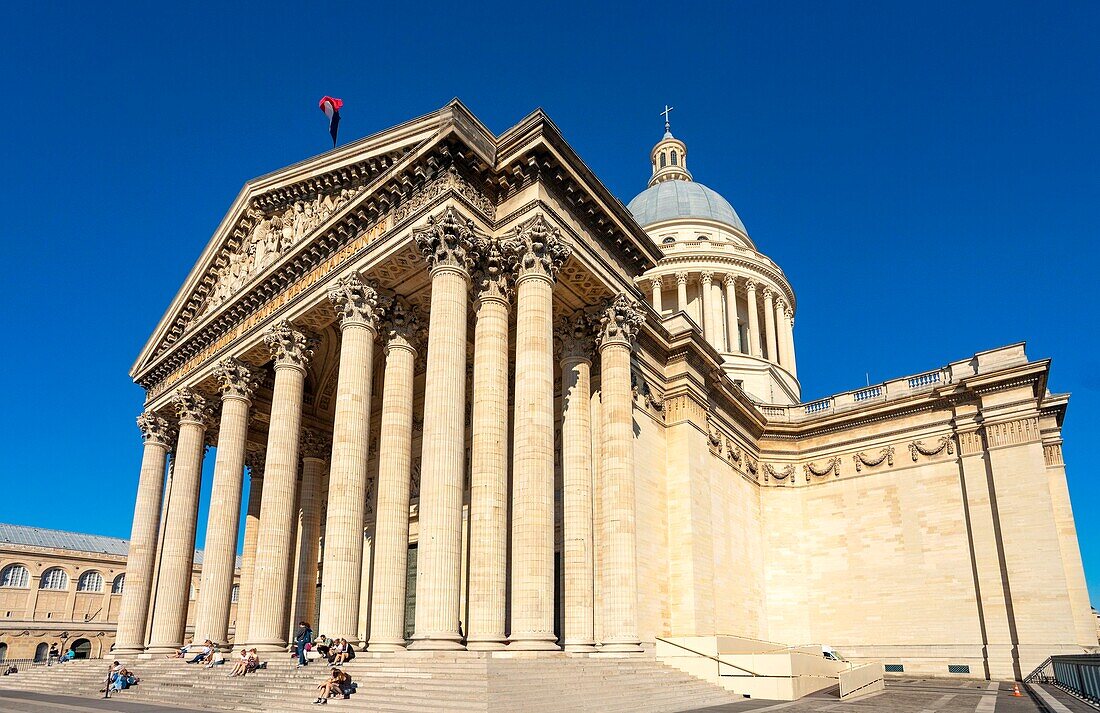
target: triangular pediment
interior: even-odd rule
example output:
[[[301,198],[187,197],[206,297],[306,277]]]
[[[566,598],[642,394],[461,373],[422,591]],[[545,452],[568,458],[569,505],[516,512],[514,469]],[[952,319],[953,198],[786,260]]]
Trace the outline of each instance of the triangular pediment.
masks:
[[[497,138],[457,100],[436,112],[246,183],[131,370],[131,376],[154,397],[220,352],[246,328],[299,292],[308,276],[317,275],[398,225],[405,225],[449,195],[466,204],[489,229],[505,229],[518,215],[497,215],[499,208],[521,193],[529,207],[531,196],[551,196],[541,209],[568,215],[573,237],[594,247],[591,261],[608,281],[617,269],[619,289],[632,289],[632,277],[653,266],[662,254],[623,206],[582,162],[542,110],[535,111]],[[547,192],[530,191],[536,183]]]
[[[458,131],[471,135],[469,144],[485,164],[493,163],[492,147],[492,136],[457,99],[441,110],[245,183],[130,371],[135,378],[211,317],[225,304],[276,267],[287,255],[311,239],[312,235],[363,197],[369,187],[412,154],[442,140],[447,133]]]

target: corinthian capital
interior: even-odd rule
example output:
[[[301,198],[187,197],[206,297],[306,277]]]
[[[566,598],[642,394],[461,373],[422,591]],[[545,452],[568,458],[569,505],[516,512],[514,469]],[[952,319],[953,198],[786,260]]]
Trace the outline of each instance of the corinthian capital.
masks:
[[[472,221],[465,218],[450,205],[441,215],[429,217],[428,226],[413,231],[413,236],[421,252],[429,264],[431,270],[447,267],[457,269],[468,274],[473,265],[473,257],[472,253],[475,237]]]
[[[562,359],[577,358],[590,358],[592,350],[595,329],[599,323],[599,316],[589,309],[580,309],[561,318],[555,326],[554,336],[560,346]]]
[[[712,271],[704,271],[700,273],[700,280],[703,285],[709,285],[713,282],[713,278],[714,274]]]
[[[328,291],[328,296],[334,307],[340,320],[341,328],[349,326],[363,326],[376,331],[383,306],[383,301],[375,287],[365,280],[357,273],[352,273],[339,279]]]
[[[308,458],[326,460],[331,452],[331,441],[312,429],[303,429],[300,436],[300,452],[302,458]]]
[[[303,333],[294,329],[293,324],[287,319],[273,325],[264,336],[264,342],[268,347],[275,362],[276,368],[287,366],[301,369],[305,368],[313,354],[313,342]]]
[[[625,294],[620,293],[613,297],[602,310],[599,317],[600,324],[597,336],[597,343],[601,348],[608,345],[615,344],[631,346],[636,338],[639,329],[645,321],[644,311],[638,303]]]
[[[479,237],[476,242],[477,265],[474,276],[479,299],[494,298],[508,300],[512,291],[511,276],[515,263],[515,257],[507,253],[501,240],[487,237]]]
[[[219,388],[224,398],[235,397],[251,400],[259,381],[258,376],[242,362],[232,357],[227,357],[218,362],[213,371],[213,375],[219,384]]]
[[[180,422],[191,422],[201,424],[205,429],[211,416],[210,409],[207,404],[205,398],[188,388],[184,387],[176,390],[173,405]]]
[[[688,281],[689,277],[689,272],[677,272],[675,275],[676,284],[681,285],[686,285]]]
[[[419,349],[423,341],[423,325],[417,314],[416,310],[401,297],[395,297],[390,304],[384,315],[381,327],[386,347],[403,347],[415,350]]]
[[[757,288],[757,283],[754,279],[748,278],[745,283],[746,291],[755,292]]]
[[[140,430],[143,442],[147,444],[152,444],[170,447],[175,438],[176,433],[167,420],[150,411],[145,411],[137,417],[137,425]]]
[[[517,226],[503,242],[504,249],[507,254],[515,256],[517,281],[530,277],[543,277],[552,281],[572,252],[572,248],[566,243],[557,229],[548,223],[542,214],[538,214],[532,218]]]
[[[765,286],[762,291],[762,296],[765,301],[773,299],[775,296],[775,292],[769,287]]]

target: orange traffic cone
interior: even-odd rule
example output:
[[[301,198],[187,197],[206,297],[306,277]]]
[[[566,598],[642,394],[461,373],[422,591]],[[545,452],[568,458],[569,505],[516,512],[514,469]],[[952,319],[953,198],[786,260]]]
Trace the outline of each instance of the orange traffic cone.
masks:
[[[1014,683],[1013,697],[1022,697],[1021,691],[1018,683]]]

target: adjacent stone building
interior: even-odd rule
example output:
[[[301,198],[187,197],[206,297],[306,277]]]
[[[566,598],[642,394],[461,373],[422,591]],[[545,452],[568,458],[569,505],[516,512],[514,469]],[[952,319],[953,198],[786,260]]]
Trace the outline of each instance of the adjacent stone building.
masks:
[[[728,634],[787,644],[827,643],[852,659],[880,659],[908,673],[1017,677],[1051,654],[1096,644],[1060,449],[1067,397],[1048,390],[1049,360],[1029,360],[1021,343],[976,354],[925,372],[804,404],[796,366],[794,289],[723,197],[692,179],[685,145],[668,131],[652,150],[650,186],[626,206],[609,193],[540,110],[496,136],[456,100],[441,110],[249,182],[231,207],[130,371],[147,396],[139,423],[145,446],[117,637],[120,652],[153,654],[177,647],[185,635],[203,459],[215,457],[204,571],[194,617],[197,638],[230,637],[233,558],[243,548],[237,642],[274,652],[287,645],[292,620],[309,619],[317,631],[363,644],[371,651],[521,650],[645,654],[658,638]],[[242,505],[246,515],[243,543],[236,542]]]
[[[125,567],[129,543],[125,539],[0,523],[0,661],[16,660],[45,662],[52,644],[62,652],[71,647],[78,658],[106,658],[114,643],[117,619],[126,582]],[[200,581],[202,552],[197,550],[187,599],[193,603]],[[230,596],[230,619],[235,620],[235,605],[238,592],[235,584]],[[188,626],[193,622],[189,611]]]

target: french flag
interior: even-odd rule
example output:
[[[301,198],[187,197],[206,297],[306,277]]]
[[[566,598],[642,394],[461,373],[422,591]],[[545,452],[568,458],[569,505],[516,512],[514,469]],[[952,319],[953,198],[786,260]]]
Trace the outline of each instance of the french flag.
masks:
[[[324,96],[319,103],[319,107],[325,114],[329,121],[329,131],[333,144],[333,148],[336,148],[337,140],[338,128],[340,120],[340,110],[343,105],[343,101],[338,98]]]

